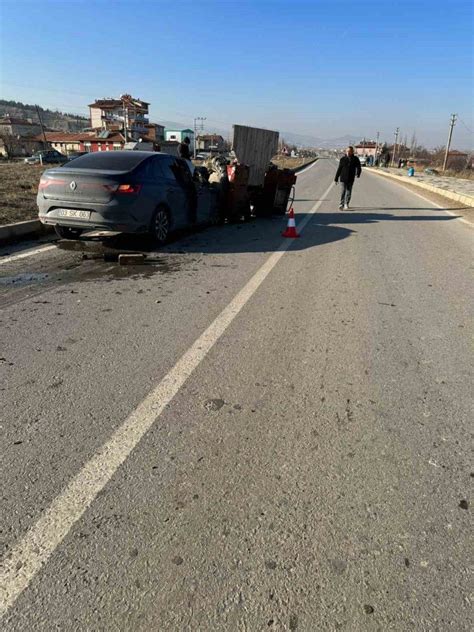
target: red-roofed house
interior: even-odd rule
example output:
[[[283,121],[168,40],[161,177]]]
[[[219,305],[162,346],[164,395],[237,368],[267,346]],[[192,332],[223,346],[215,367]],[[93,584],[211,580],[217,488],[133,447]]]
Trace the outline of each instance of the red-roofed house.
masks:
[[[125,140],[123,136],[120,132],[106,131],[101,132],[81,132],[77,133],[59,132],[46,132],[46,139],[49,146],[64,154],[77,151],[85,151],[89,152],[102,151],[111,151],[123,149]],[[35,137],[35,140],[42,141],[44,137],[40,134]]]
[[[453,168],[454,169],[467,169],[472,167],[472,155],[462,151],[456,150],[450,150],[448,154],[447,169]]]

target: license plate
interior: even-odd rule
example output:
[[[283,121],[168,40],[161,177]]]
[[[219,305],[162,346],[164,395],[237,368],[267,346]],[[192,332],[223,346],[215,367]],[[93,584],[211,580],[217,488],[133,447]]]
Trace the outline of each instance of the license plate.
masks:
[[[69,209],[59,209],[58,214],[58,215],[62,217],[66,217],[84,219],[89,219],[90,217],[90,211],[79,210]]]

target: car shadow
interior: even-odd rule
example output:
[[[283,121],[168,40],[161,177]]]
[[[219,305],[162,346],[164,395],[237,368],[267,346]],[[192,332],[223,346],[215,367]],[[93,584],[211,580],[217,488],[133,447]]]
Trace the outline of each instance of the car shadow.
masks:
[[[287,220],[285,216],[267,218],[258,218],[242,224],[226,224],[222,226],[203,227],[192,231],[183,231],[176,235],[170,243],[156,250],[145,237],[126,235],[120,235],[113,238],[103,240],[103,244],[124,252],[167,253],[182,254],[199,252],[211,254],[273,252],[281,248],[282,234],[286,227]],[[358,232],[347,225],[374,224],[382,222],[442,222],[455,220],[457,216],[421,215],[397,215],[385,212],[373,213],[356,211],[331,213],[297,213],[296,218],[297,229],[307,218],[307,223],[301,233],[301,237],[291,243],[289,249],[293,251],[304,250],[345,239]]]
[[[350,210],[344,212],[378,211],[376,210],[389,211],[435,211],[433,212],[442,211],[460,211],[465,210],[470,207],[462,206],[464,207],[445,207],[441,208],[435,207],[393,207],[375,206],[371,207],[365,206],[358,207],[354,206],[351,206]]]
[[[295,202],[316,202],[321,201],[319,202],[325,201],[329,201],[330,198],[296,198],[292,201]]]
[[[278,217],[253,219],[249,222],[196,228],[192,230],[181,231],[173,235],[169,244],[156,249],[146,236],[121,234],[103,238],[100,241],[104,247],[114,249],[121,252],[142,252],[146,254],[159,253],[181,254],[190,253],[241,253],[274,252],[280,248],[282,241],[282,233],[285,229],[287,224],[287,217]],[[354,231],[347,227],[331,226],[324,226],[322,230],[317,233],[313,231],[303,232],[300,239],[295,239],[291,245],[291,250],[302,250],[343,239],[349,236]],[[302,213],[297,216],[299,224],[307,214]]]
[[[415,221],[419,222],[432,221],[438,222],[451,221],[458,218],[458,216],[450,215],[451,216],[413,215],[396,215],[389,213],[379,213],[361,212],[353,207],[353,209],[346,211],[342,211],[330,213],[317,213],[318,223],[327,225],[330,224],[348,224],[352,223],[363,224],[367,224],[378,223],[383,221],[404,222],[411,222]],[[430,209],[413,208],[408,210],[433,210]],[[403,210],[398,207],[396,210]]]

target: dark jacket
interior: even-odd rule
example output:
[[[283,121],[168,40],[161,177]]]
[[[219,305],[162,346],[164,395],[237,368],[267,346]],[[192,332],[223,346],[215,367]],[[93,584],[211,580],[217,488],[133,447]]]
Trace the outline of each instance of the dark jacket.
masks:
[[[361,171],[361,165],[358,157],[354,155],[349,157],[350,156],[344,155],[340,160],[338,168],[335,177],[336,183],[339,179],[342,182],[350,184],[354,182],[355,176],[360,177]]]
[[[181,142],[178,147],[178,153],[179,157],[184,158],[182,159],[190,160],[191,158],[189,145],[185,142]]]

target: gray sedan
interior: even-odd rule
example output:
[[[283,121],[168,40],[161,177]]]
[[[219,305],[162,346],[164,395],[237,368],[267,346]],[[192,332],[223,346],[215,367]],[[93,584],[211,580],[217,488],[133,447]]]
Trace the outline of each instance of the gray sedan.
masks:
[[[37,200],[40,222],[54,226],[59,236],[63,238],[76,238],[84,231],[96,230],[129,233],[149,233],[157,244],[164,244],[173,230],[216,220],[217,207],[213,200],[213,192],[207,187],[196,187],[185,161],[170,155],[156,152],[130,151],[89,153],[79,157],[64,166],[48,170],[42,175],[39,185]]]

